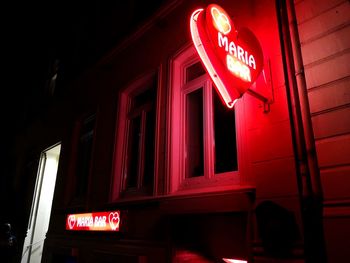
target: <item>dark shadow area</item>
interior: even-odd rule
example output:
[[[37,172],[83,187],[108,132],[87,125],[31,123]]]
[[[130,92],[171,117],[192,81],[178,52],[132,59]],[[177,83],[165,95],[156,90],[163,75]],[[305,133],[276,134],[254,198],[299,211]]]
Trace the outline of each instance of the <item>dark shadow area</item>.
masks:
[[[259,236],[262,242],[265,252],[270,255],[276,257],[288,257],[291,253],[293,246],[299,237],[299,232],[296,220],[295,219],[294,214],[283,207],[271,201],[264,201],[257,206],[255,210],[257,222]]]

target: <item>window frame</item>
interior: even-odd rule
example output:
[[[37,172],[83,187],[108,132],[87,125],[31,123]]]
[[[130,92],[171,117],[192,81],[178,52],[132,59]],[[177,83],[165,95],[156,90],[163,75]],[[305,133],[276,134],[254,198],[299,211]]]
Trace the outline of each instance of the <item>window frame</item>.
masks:
[[[72,144],[71,153],[69,174],[70,182],[67,186],[68,192],[70,192],[69,199],[67,199],[67,204],[71,206],[84,206],[88,202],[88,198],[91,186],[92,174],[94,162],[94,158],[95,150],[97,127],[98,111],[96,110],[84,114],[75,121],[72,136]],[[82,137],[87,137],[92,133],[91,148],[89,155],[89,160],[86,164],[85,170],[87,170],[85,176],[77,175],[82,167],[80,161],[80,157],[81,148],[80,144]],[[84,125],[91,121],[92,119],[94,123],[91,130],[83,133]],[[81,188],[79,186],[85,179],[85,187]],[[80,189],[83,192],[79,193]]]
[[[159,127],[159,109],[160,105],[159,101],[160,95],[160,68],[144,74],[134,80],[118,92],[118,100],[115,137],[113,164],[112,175],[112,180],[110,192],[110,201],[116,201],[121,198],[125,199],[132,198],[144,198],[154,196],[157,192],[158,164]],[[154,102],[155,112],[155,123],[154,146],[154,164],[152,193],[148,194],[142,191],[142,184],[140,184],[140,178],[137,178],[138,186],[135,190],[126,189],[126,175],[127,165],[126,158],[128,143],[128,124],[130,116],[130,105],[132,98],[136,96],[149,88],[153,81],[155,82],[156,98]],[[142,107],[135,108],[132,114],[139,110],[141,111],[141,123],[144,114],[142,111]],[[148,107],[149,105],[144,106]]]
[[[244,127],[243,116],[243,105],[241,100],[238,100],[234,108],[235,112],[237,155],[237,161],[238,167],[237,171],[233,171],[217,174],[216,175],[214,169],[215,148],[213,122],[209,123],[204,117],[203,123],[205,128],[203,137],[209,136],[213,139],[204,138],[204,171],[204,176],[187,178],[185,172],[186,167],[185,160],[185,145],[184,141],[185,137],[185,93],[183,89],[196,90],[200,84],[207,86],[203,91],[203,108],[205,116],[213,116],[213,107],[207,107],[206,104],[213,101],[211,89],[215,92],[211,79],[207,73],[186,83],[186,69],[190,66],[200,61],[193,44],[190,43],[182,49],[170,60],[169,83],[168,105],[167,142],[168,151],[167,156],[167,190],[169,194],[180,194],[184,192],[200,192],[204,191],[208,192],[213,191],[228,190],[234,188],[242,188],[244,183],[243,172],[245,169],[245,156],[243,155],[242,146],[244,138],[243,133]],[[178,114],[179,110],[182,113]]]

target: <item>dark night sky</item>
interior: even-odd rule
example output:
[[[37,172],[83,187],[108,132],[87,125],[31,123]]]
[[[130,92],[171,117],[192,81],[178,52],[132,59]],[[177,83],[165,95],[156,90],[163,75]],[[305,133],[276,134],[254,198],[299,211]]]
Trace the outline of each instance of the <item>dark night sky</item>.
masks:
[[[43,90],[48,79],[50,65],[57,58],[60,62],[61,78],[68,80],[78,75],[82,70],[95,62],[122,39],[136,28],[165,1],[163,0],[141,1],[143,0],[123,1],[68,1],[49,0],[38,4],[29,1],[21,3],[14,2],[4,9],[2,37],[1,38],[5,47],[2,50],[2,66],[3,70],[2,97],[1,109],[3,113],[3,127],[2,132],[12,134],[14,130],[23,128],[41,110]]]
[[[3,52],[4,58],[3,63],[5,69],[6,87],[3,87],[3,97],[10,106],[6,106],[6,113],[13,112],[16,118],[9,117],[9,122],[19,128],[25,123],[31,114],[40,111],[40,96],[48,77],[48,68],[54,59],[59,59],[62,73],[66,79],[76,76],[82,70],[94,62],[133,30],[156,9],[157,9],[164,0],[141,1],[143,0],[123,1],[70,1],[69,5],[65,1],[51,0],[38,4],[29,1],[20,4],[12,3],[6,10],[4,27],[2,40],[6,43]]]

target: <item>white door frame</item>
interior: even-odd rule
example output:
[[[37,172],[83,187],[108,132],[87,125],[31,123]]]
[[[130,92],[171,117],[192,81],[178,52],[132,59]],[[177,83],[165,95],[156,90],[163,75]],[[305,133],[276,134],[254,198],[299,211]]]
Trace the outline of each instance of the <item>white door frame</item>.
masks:
[[[58,143],[41,152],[38,169],[31,210],[26,237],[24,241],[21,263],[28,263],[30,262],[37,263],[41,262],[41,257],[42,255],[44,242],[49,225],[52,203],[55,186],[57,171],[61,147],[61,143]]]

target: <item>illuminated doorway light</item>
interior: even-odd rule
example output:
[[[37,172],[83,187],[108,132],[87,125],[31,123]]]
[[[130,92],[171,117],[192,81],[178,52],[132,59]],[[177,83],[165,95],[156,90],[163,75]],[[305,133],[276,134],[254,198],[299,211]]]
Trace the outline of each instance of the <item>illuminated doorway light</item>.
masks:
[[[54,191],[61,147],[61,144],[57,144],[41,153],[39,165],[37,173],[36,183],[33,198],[31,211],[28,225],[27,234],[24,241],[21,263],[34,262],[41,262],[44,243],[49,225]]]

